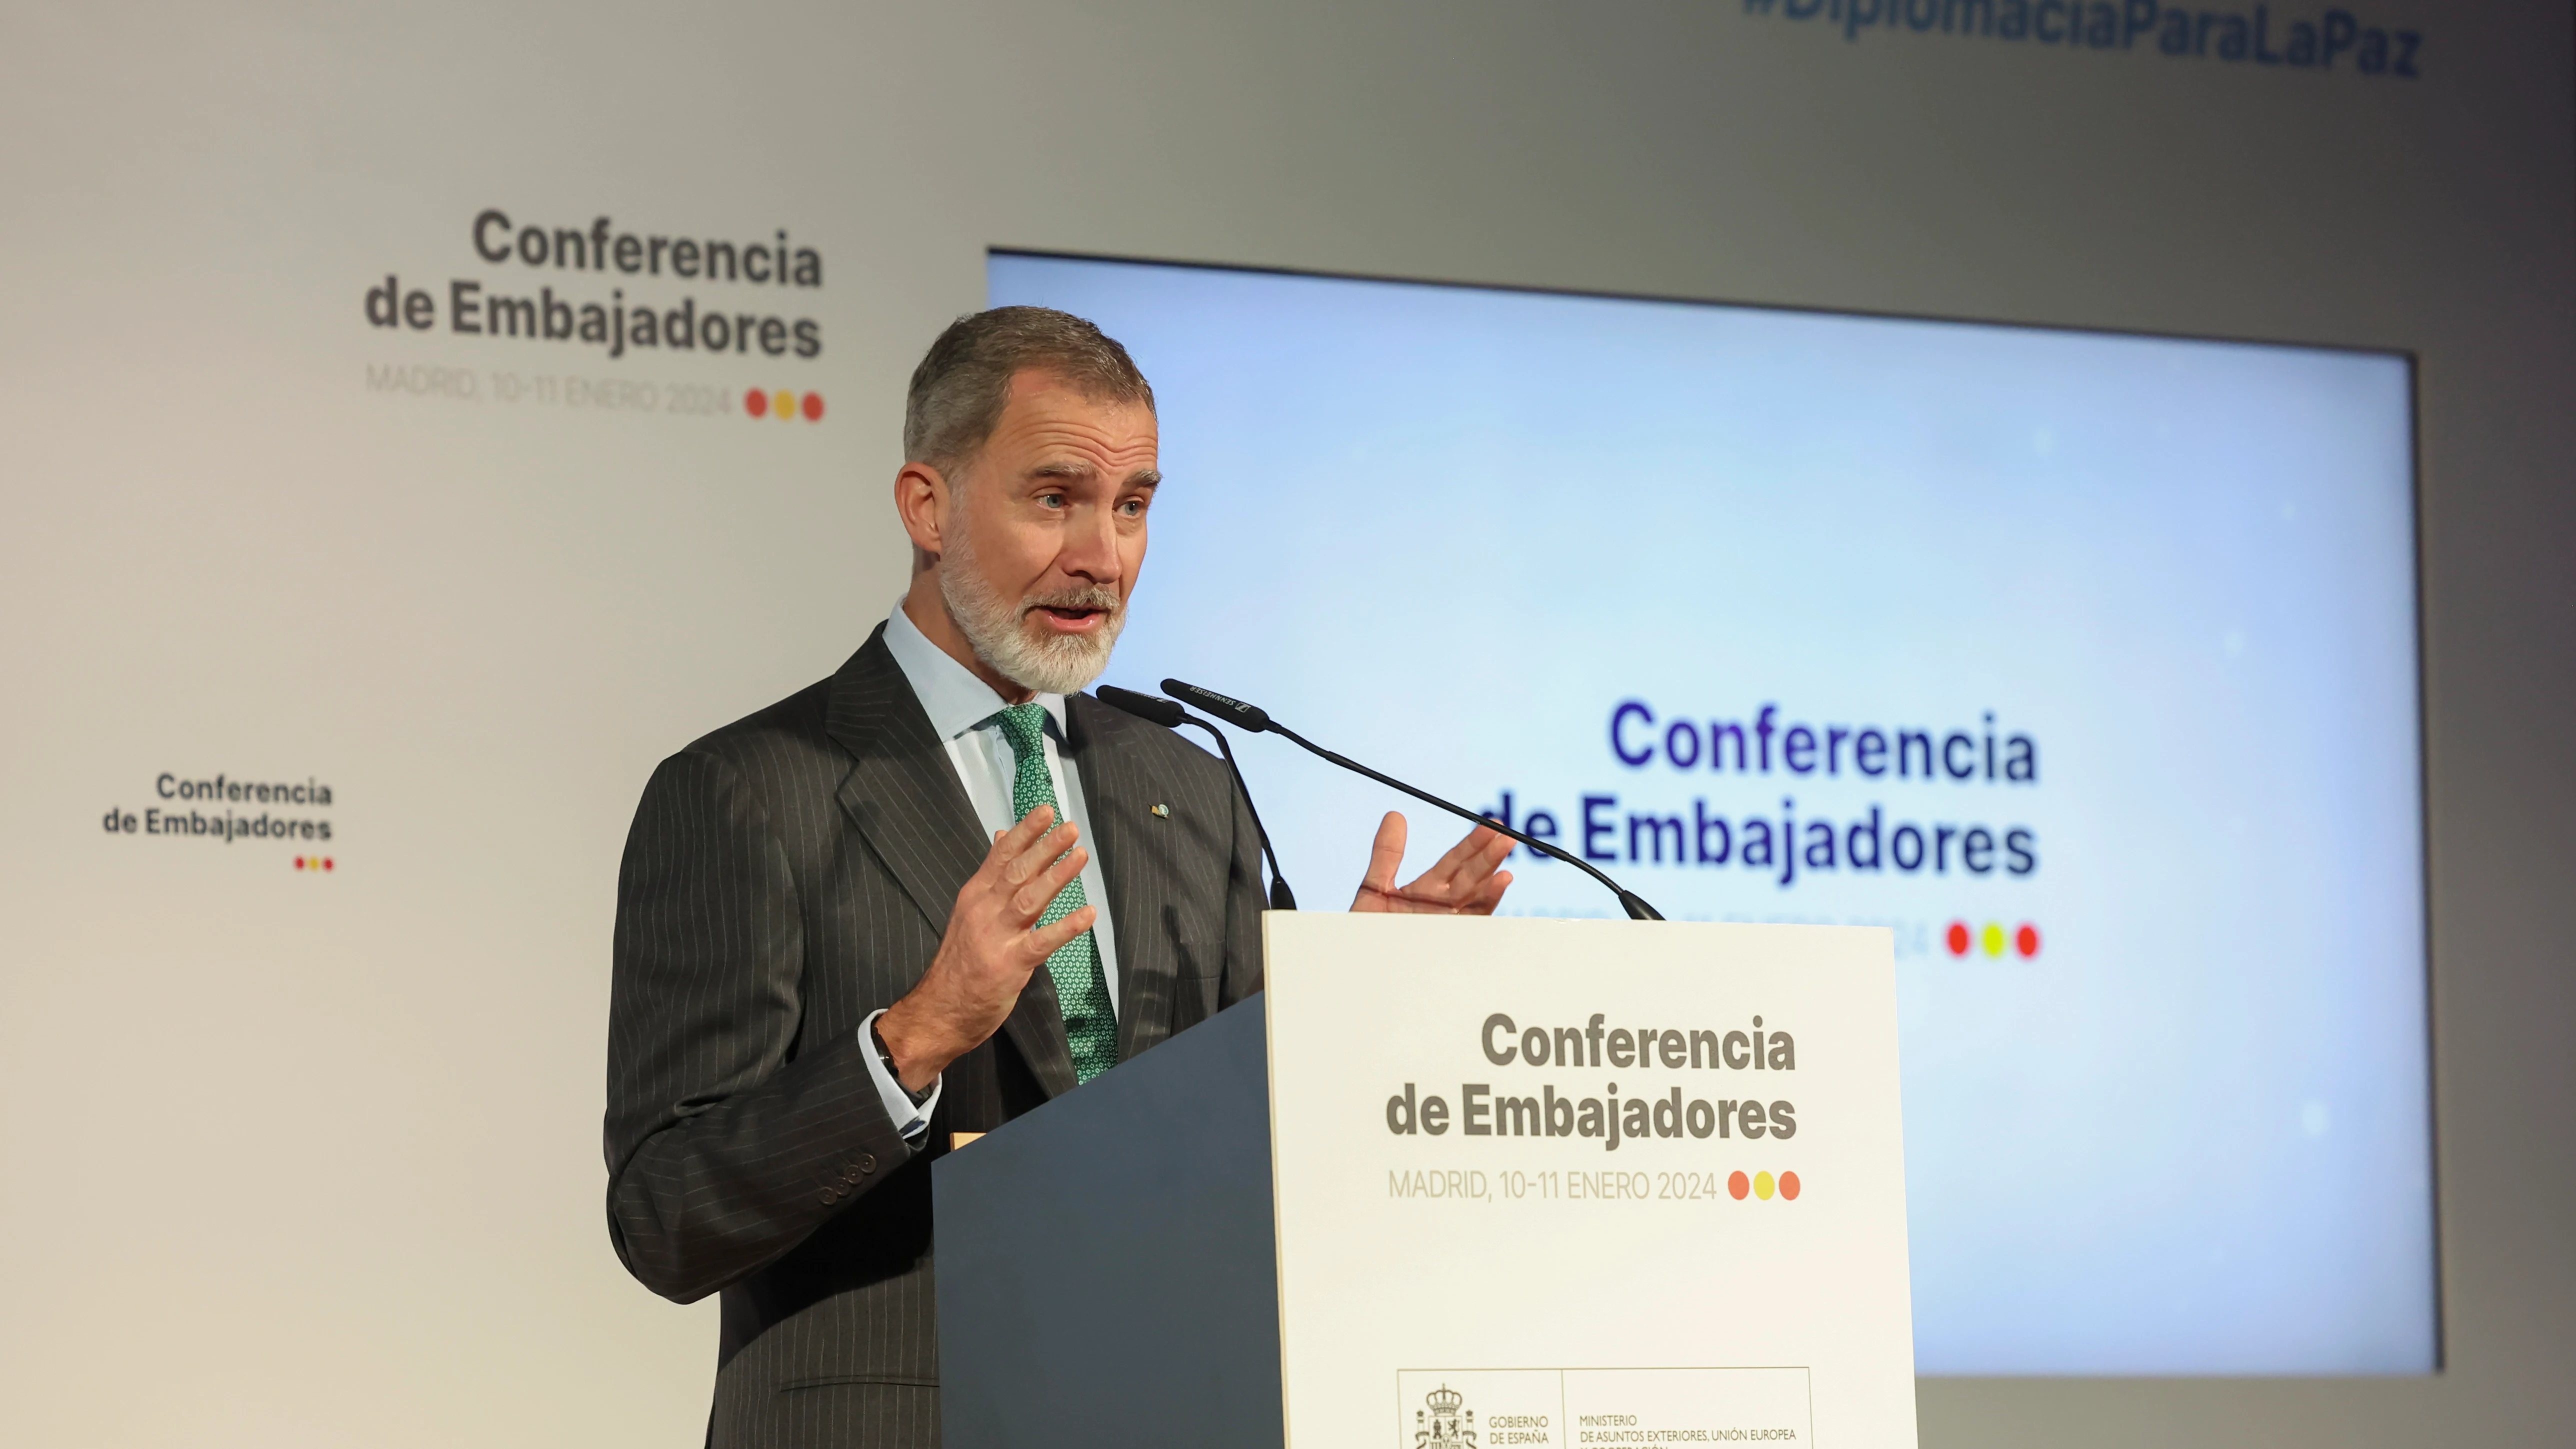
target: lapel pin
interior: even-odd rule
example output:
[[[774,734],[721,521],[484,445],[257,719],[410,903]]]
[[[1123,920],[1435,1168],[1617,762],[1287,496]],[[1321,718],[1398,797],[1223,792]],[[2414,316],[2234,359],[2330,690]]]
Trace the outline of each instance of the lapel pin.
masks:
[[[1157,803],[1151,807],[1151,813],[1158,818],[1168,818],[1171,813],[1167,804]]]

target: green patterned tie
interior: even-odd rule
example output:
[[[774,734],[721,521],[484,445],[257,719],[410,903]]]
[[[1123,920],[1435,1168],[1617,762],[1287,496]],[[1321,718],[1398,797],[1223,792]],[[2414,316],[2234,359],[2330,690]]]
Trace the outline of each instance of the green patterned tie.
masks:
[[[1077,1081],[1085,1082],[1116,1064],[1116,1023],[1092,932],[1086,931],[1051,954],[1046,964],[1059,1001]],[[1044,708],[1033,702],[1002,708],[995,716],[1013,751],[1016,763],[1013,790],[1013,818],[1023,818],[1040,805],[1053,806],[1059,822],[1064,818],[1043,750]],[[1037,925],[1052,925],[1088,903],[1083,883],[1078,874],[1048,903]]]

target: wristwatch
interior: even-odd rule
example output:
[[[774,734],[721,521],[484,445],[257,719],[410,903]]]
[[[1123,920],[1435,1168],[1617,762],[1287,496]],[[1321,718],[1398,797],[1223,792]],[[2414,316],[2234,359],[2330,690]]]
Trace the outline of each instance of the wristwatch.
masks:
[[[936,1081],[917,1092],[904,1085],[894,1059],[879,1030],[876,1019],[871,1019],[868,1028],[870,1043],[884,1065],[889,1079],[893,1080],[898,1089],[904,1092],[915,1107],[926,1104],[936,1086]]]

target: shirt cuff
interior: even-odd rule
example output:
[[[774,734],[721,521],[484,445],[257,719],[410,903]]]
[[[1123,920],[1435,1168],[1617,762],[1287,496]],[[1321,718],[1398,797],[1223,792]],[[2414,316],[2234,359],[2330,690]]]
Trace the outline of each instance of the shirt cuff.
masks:
[[[886,1012],[882,1008],[866,1017],[857,1030],[868,1073],[879,1093],[887,1114],[901,1136],[910,1144],[916,1145],[926,1134],[943,1089],[944,1078],[935,1078],[928,1097],[916,1106],[908,1092],[893,1074],[875,1045],[873,1034],[876,1023]]]

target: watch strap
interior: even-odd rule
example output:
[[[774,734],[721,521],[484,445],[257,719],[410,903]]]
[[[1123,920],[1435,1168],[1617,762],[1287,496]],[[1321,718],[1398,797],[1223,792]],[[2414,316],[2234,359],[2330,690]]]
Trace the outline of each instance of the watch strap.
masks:
[[[927,1102],[935,1088],[935,1083],[917,1091],[904,1085],[894,1059],[878,1028],[878,1022],[872,1019],[867,1027],[870,1043],[885,1066],[889,1077],[898,1089],[903,1091],[916,1108]]]

